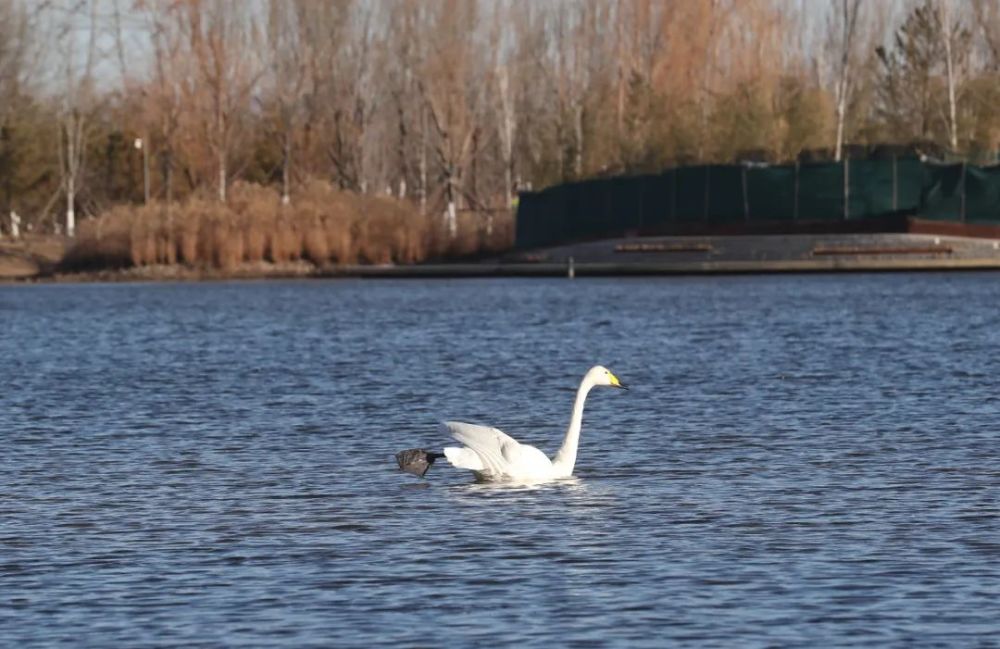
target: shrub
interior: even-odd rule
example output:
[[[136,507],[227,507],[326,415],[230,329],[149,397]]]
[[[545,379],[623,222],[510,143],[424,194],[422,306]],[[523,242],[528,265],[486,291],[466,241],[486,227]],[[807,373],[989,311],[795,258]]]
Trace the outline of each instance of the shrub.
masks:
[[[64,258],[62,268],[73,270],[180,263],[190,266],[231,270],[243,263],[266,261],[278,264],[303,259],[316,266],[359,263],[415,263],[434,257],[474,254],[483,251],[499,251],[509,246],[513,236],[512,218],[494,218],[492,237],[485,236],[485,217],[465,211],[459,215],[457,237],[448,236],[439,206],[423,216],[412,203],[387,197],[359,195],[338,190],[325,181],[311,180],[302,186],[288,205],[282,205],[277,190],[239,181],[231,187],[229,203],[222,204],[210,198],[195,196],[175,205],[119,206],[80,225],[80,234]]]

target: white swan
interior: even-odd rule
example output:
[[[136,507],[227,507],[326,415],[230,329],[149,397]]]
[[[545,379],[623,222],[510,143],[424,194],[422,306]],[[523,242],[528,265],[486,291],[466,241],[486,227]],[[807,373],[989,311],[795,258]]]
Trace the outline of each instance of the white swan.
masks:
[[[401,469],[422,476],[437,458],[444,457],[455,467],[473,471],[479,481],[493,481],[536,482],[568,477],[572,475],[576,460],[585,401],[591,389],[596,386],[607,386],[627,389],[612,372],[602,366],[595,366],[586,373],[577,392],[570,422],[561,447],[552,460],[536,447],[520,443],[496,428],[452,421],[444,422],[444,428],[463,447],[446,447],[441,454],[413,448],[399,453],[395,457]]]

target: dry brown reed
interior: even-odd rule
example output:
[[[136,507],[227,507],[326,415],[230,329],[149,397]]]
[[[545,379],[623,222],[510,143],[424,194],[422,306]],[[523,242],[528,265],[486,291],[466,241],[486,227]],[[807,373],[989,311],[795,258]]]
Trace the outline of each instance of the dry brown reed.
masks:
[[[70,246],[60,263],[62,267],[80,270],[127,267],[135,264],[130,228],[131,209],[123,207],[116,207],[97,219],[85,219],[80,224],[75,244]]]
[[[237,183],[231,188],[229,203],[223,204],[206,197],[193,197],[182,203],[169,206],[157,203],[146,206],[119,206],[81,225],[79,236],[61,264],[67,271],[161,264],[232,270],[245,263],[269,262],[275,264],[304,260],[318,267],[340,264],[411,264],[428,259],[499,251],[508,247],[513,237],[512,218],[494,218],[493,236],[487,236],[482,215],[460,212],[456,237],[450,237],[439,216],[421,215],[413,204],[391,198],[366,196],[338,190],[326,182],[315,180],[305,183],[286,206],[281,203],[277,190],[249,183]]]

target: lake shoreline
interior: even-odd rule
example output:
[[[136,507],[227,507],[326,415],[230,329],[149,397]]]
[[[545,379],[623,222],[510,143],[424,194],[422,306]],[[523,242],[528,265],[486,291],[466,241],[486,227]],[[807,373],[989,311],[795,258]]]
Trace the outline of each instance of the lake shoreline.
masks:
[[[401,265],[363,265],[319,266],[303,260],[279,263],[255,262],[228,269],[179,265],[155,265],[74,272],[59,271],[57,264],[39,265],[35,273],[0,276],[0,283],[176,282],[309,279],[445,279],[497,277],[652,276],[864,272],[959,271],[1000,270],[1000,242],[992,239],[912,234],[853,234],[845,235],[773,235],[688,237],[636,237],[575,243],[539,250],[510,252],[499,258]]]

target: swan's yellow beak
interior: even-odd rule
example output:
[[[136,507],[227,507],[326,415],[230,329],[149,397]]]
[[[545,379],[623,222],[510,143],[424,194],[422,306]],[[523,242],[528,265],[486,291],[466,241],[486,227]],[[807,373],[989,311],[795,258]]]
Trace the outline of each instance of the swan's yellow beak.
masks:
[[[621,383],[619,379],[612,373],[609,372],[611,386],[623,389],[628,390],[628,388],[625,384]]]

